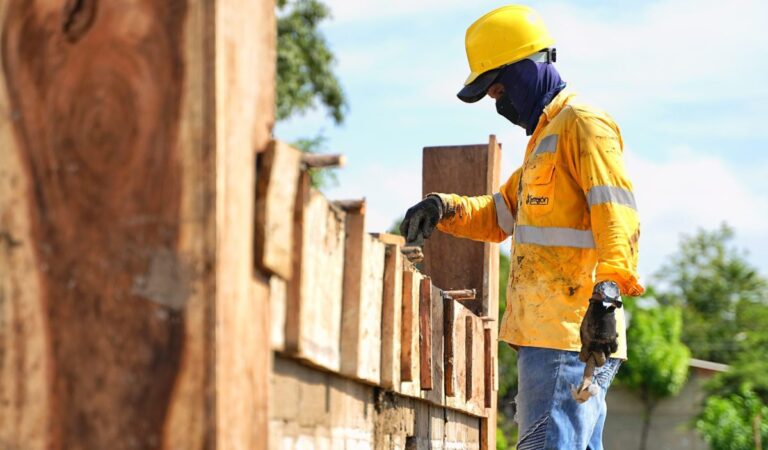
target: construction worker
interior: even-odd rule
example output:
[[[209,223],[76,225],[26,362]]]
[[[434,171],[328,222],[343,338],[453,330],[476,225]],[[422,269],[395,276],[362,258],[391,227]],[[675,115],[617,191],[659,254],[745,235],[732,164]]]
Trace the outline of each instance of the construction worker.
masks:
[[[554,65],[556,54],[553,41],[537,13],[526,6],[510,5],[489,12],[467,28],[465,43],[471,73],[457,96],[465,102],[476,102],[487,95],[495,100],[496,111],[530,135],[523,163],[494,194],[470,197],[447,193],[433,193],[408,210],[400,228],[408,243],[419,244],[436,228],[452,235],[480,241],[500,242],[511,236],[512,245],[506,309],[500,324],[499,338],[518,350],[518,395],[516,400],[519,435],[518,449],[602,449],[602,431],[606,415],[605,394],[626,354],[624,316],[621,295],[637,296],[643,293],[636,270],[638,257],[639,221],[631,184],[622,161],[623,144],[618,125],[605,113],[582,103],[565,85]],[[593,397],[580,405],[571,394],[572,387],[580,385],[587,361],[595,365]]]

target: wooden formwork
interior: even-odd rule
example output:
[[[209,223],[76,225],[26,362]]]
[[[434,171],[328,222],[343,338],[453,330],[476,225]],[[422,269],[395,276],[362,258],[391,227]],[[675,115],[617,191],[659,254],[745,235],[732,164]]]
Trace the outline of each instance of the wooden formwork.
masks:
[[[456,300],[435,284],[432,276],[445,277],[434,264],[429,275],[418,270],[399,252],[404,244],[402,237],[385,234],[368,234],[365,230],[365,200],[330,202],[308,185],[308,178],[296,154],[279,156],[279,152],[297,152],[284,144],[274,143],[267,152],[259,173],[263,180],[273,180],[277,169],[286,176],[259,195],[269,198],[295,199],[292,214],[286,214],[284,204],[263,211],[262,219],[273,224],[274,233],[292,238],[291,270],[270,269],[271,345],[277,357],[272,380],[273,404],[270,426],[271,447],[276,449],[311,448],[434,448],[437,442],[458,448],[493,448],[495,444],[488,425],[495,405],[495,310],[493,266],[481,261],[479,273],[473,274],[481,284],[453,285],[449,287],[471,288],[480,293],[476,300]],[[261,245],[264,254],[256,254],[258,267],[269,268],[270,261],[285,261],[285,246]],[[471,250],[486,258],[488,249]],[[268,192],[269,188],[286,190],[283,194]],[[494,142],[484,148],[498,152]],[[293,228],[292,234],[279,227]],[[498,169],[492,164],[485,171]]]

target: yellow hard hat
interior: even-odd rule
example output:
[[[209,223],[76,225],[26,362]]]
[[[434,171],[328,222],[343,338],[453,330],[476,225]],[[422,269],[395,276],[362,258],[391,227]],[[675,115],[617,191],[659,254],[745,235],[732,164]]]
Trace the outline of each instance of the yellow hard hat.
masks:
[[[548,32],[541,18],[532,8],[522,5],[507,5],[494,10],[486,14],[473,23],[467,30],[465,38],[466,53],[471,72],[464,84],[467,87],[477,81],[481,84],[488,84],[482,91],[481,98],[492,81],[488,81],[489,77],[480,77],[490,71],[526,58],[542,50],[553,46],[554,41]],[[472,86],[471,91],[478,91],[483,86]],[[463,89],[458,96],[466,101],[467,95],[462,96]]]

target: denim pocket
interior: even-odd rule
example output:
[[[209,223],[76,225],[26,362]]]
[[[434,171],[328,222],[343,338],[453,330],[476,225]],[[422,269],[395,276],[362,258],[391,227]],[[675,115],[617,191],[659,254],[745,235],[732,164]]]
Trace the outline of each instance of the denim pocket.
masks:
[[[615,358],[610,358],[603,366],[595,369],[594,378],[596,383],[604,389],[608,389],[616,375],[622,362],[622,360]]]

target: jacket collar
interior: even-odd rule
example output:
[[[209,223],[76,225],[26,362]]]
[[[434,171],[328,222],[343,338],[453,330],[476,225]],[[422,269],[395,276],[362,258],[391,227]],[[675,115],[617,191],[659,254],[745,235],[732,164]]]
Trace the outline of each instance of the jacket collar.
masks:
[[[542,117],[547,119],[543,122],[548,122],[554,119],[564,107],[570,104],[573,99],[576,95],[576,93],[567,88],[565,88],[555,96],[549,104],[543,109]],[[541,125],[542,120],[540,119],[539,125]]]

